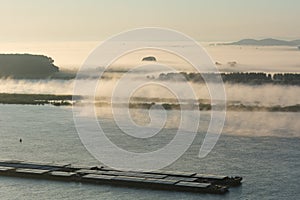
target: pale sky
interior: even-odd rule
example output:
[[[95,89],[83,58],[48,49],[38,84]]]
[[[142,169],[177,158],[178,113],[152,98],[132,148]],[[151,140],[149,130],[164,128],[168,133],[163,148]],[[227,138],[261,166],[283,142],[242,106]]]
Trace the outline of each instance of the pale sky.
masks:
[[[227,41],[238,40],[244,38],[254,38],[258,39],[263,38],[270,37],[282,39],[300,39],[300,27],[299,16],[300,0],[294,0],[177,0],[153,0],[149,1],[143,0],[25,0],[0,0],[0,42],[24,42],[41,41],[45,42],[60,41],[97,41],[104,40],[114,34],[134,28],[149,27],[161,27],[174,29],[184,33],[200,41]]]

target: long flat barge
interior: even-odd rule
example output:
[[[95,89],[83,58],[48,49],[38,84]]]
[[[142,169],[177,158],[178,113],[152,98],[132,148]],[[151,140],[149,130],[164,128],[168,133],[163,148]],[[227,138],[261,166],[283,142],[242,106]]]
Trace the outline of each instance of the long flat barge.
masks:
[[[230,177],[226,176],[202,174],[189,172],[147,171],[122,171],[103,166],[78,166],[70,164],[62,164],[44,163],[28,162],[12,160],[2,160],[0,163],[0,176],[8,176],[25,178],[29,178],[53,180],[72,182],[78,182],[96,184],[104,184],[128,187],[142,188],[162,190],[179,191],[202,193],[223,194],[227,192],[230,187],[239,186],[242,180],[242,177]]]

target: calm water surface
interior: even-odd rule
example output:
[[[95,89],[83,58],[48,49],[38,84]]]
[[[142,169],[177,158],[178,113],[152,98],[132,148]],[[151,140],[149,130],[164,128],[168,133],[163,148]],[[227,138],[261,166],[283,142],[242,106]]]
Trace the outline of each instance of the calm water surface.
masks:
[[[203,136],[200,132],[190,149],[178,160],[165,170],[191,171],[227,175],[238,175],[244,177],[243,186],[236,188],[232,188],[229,193],[224,196],[201,194],[193,194],[177,192],[157,191],[93,185],[50,181],[0,177],[0,200],[17,199],[116,199],[250,199],[284,199],[295,200],[300,199],[300,141],[298,125],[294,124],[299,118],[299,113],[252,113],[243,112],[230,114],[225,124],[224,133],[211,153],[204,160],[197,157]],[[46,106],[0,105],[0,159],[14,159],[34,161],[40,161],[95,165],[102,165],[90,155],[81,143],[74,126],[71,108]],[[173,129],[166,129],[160,139],[150,141],[158,147],[163,146],[171,138],[174,133]],[[110,131],[110,138],[117,141],[119,130],[107,119],[102,119],[103,126]],[[130,149],[141,148],[134,143],[125,139],[120,142],[121,147]],[[259,118],[258,126],[248,125],[257,123],[253,120],[246,123],[243,119],[251,119],[250,116],[255,116]],[[293,120],[293,125],[277,127],[283,120],[290,121],[287,119]],[[147,142],[140,142],[140,146],[147,146]],[[19,144],[19,138],[23,138],[23,143]],[[262,124],[264,118],[266,125]],[[242,122],[238,123],[239,118]]]

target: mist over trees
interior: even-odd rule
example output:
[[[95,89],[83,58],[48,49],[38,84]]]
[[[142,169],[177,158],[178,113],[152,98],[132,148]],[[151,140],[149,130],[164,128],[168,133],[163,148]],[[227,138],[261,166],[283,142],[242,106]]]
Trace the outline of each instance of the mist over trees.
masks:
[[[50,57],[49,57],[42,55],[20,54],[0,54],[0,77],[24,78],[45,78],[50,77],[55,73],[59,71],[58,67],[54,65],[54,60]]]
[[[223,73],[219,74],[213,73],[191,73],[181,72],[179,73],[161,73],[158,78],[159,80],[168,81],[190,81],[196,83],[203,83],[205,82],[203,77],[206,77],[206,80],[213,82],[217,80],[217,76],[220,75],[225,83],[231,83],[256,85],[267,84],[271,84],[294,85],[300,85],[300,74],[286,73],[278,73],[273,75],[261,72],[257,73],[253,72],[247,73],[238,72],[240,73]]]

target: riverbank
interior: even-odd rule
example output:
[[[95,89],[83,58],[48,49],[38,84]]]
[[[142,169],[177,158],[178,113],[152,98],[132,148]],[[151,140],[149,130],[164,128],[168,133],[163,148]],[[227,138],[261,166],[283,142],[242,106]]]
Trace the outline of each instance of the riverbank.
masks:
[[[32,105],[43,105],[66,106],[70,106],[75,105],[80,106],[84,106],[88,104],[93,103],[98,107],[111,107],[112,105],[109,98],[98,99],[94,102],[85,101],[83,96],[62,95],[42,94],[18,94],[0,93],[0,104],[9,104]],[[129,106],[129,108],[134,109],[147,109],[145,110],[154,109],[177,110],[195,110],[208,111],[212,109],[212,105],[206,100],[199,100],[198,103],[188,103],[181,105],[175,101],[171,99],[143,98],[134,98],[134,102],[124,103],[114,103],[114,106],[119,107],[125,107]],[[228,101],[226,105],[226,110],[231,111],[253,111],[276,112],[300,112],[300,104],[284,106],[277,105],[273,106],[253,105],[246,105],[241,102],[232,102]],[[220,106],[216,105],[215,109],[219,110],[224,109]]]

